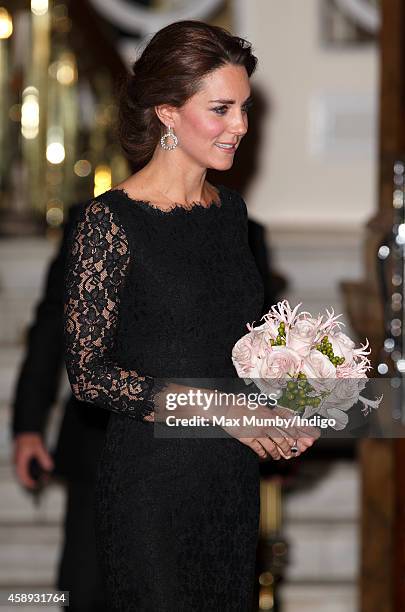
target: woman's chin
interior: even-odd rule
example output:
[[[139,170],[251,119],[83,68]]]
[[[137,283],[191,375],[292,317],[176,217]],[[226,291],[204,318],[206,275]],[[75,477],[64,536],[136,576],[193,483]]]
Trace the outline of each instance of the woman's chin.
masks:
[[[229,159],[225,159],[220,161],[216,160],[213,160],[209,167],[214,170],[220,171],[224,171],[229,169],[233,166],[234,156],[229,156]]]

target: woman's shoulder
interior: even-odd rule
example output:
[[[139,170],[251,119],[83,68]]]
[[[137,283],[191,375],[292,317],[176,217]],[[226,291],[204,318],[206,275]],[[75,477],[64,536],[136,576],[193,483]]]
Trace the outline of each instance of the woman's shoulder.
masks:
[[[125,237],[126,233],[124,224],[118,211],[119,209],[116,205],[115,198],[110,196],[108,191],[104,193],[90,198],[81,202],[72,205],[69,209],[68,217],[66,221],[66,233],[69,234],[88,232],[94,233],[94,231],[99,232],[103,235],[109,232]]]
[[[231,199],[241,201],[239,200],[243,199],[240,193],[235,189],[227,185],[223,184],[218,184],[216,187],[218,191],[225,195],[227,197]]]
[[[222,194],[222,197],[228,200],[241,211],[244,216],[247,216],[247,209],[246,204],[243,197],[237,190],[226,185],[220,184],[218,187]]]
[[[69,217],[73,220],[84,217],[93,221],[100,220],[107,218],[114,219],[118,217],[117,212],[117,199],[114,195],[113,190],[109,190],[96,196],[91,197],[75,205],[71,206],[69,213]]]

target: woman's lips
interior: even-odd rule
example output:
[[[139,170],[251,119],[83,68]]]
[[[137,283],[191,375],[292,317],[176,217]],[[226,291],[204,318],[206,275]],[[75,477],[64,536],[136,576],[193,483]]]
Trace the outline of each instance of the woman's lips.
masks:
[[[234,153],[237,147],[237,145],[236,143],[230,144],[232,143],[215,143],[215,146],[225,153],[232,154]]]

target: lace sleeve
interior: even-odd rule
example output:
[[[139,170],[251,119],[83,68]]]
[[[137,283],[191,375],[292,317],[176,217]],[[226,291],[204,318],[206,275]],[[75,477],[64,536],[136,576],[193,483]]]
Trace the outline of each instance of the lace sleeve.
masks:
[[[65,275],[64,321],[65,357],[69,380],[75,397],[80,400],[97,404],[116,413],[123,413],[141,421],[154,411],[154,395],[165,387],[165,383],[150,376],[140,374],[133,370],[123,370],[110,356],[114,341],[121,290],[125,281],[130,258],[129,245],[124,231],[107,205],[96,200],[87,205],[71,236]]]

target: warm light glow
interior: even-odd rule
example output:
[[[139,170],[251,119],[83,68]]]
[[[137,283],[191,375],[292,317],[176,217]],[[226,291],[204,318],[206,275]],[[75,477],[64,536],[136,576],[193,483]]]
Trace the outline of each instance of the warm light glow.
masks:
[[[0,7],[0,39],[7,39],[12,35],[13,29],[12,19],[11,16],[5,8]]]
[[[92,167],[90,162],[88,160],[82,159],[77,161],[74,165],[74,171],[77,176],[82,177],[87,177],[91,172]]]
[[[21,117],[21,132],[24,138],[29,139],[33,139],[37,137],[39,128],[39,113],[38,90],[34,87],[27,87],[23,92],[22,96]]]
[[[63,63],[58,67],[57,74],[57,79],[60,83],[64,85],[68,85],[72,83],[73,82],[75,77],[75,73],[73,67],[69,64],[63,64]]]
[[[64,136],[63,129],[57,126],[53,126],[48,129],[47,136],[47,142],[46,157],[49,163],[54,164],[60,164],[65,159]]]
[[[273,584],[274,582],[274,578],[271,572],[270,571],[266,571],[259,575],[259,583],[264,586],[268,586]]]
[[[63,222],[63,211],[58,207],[54,206],[49,208],[46,213],[46,220],[48,224],[54,227],[60,226]]]
[[[64,160],[65,156],[65,150],[63,144],[58,142],[52,142],[47,145],[46,153],[46,157],[49,162],[53,164],[59,164]]]
[[[95,197],[103,193],[111,188],[111,183],[112,179],[111,174],[111,167],[104,165],[100,165],[95,168],[94,183],[94,195]]]
[[[20,122],[21,120],[21,104],[14,104],[10,107],[9,112],[9,118],[14,122]]]
[[[270,611],[274,609],[274,598],[273,594],[270,590],[266,589],[261,589],[259,593],[259,609],[261,610],[265,610]]]
[[[59,83],[63,85],[70,85],[76,81],[77,79],[76,67],[75,63],[74,58],[71,54],[65,54],[58,63],[56,71],[56,77]]]
[[[40,16],[46,14],[48,10],[48,0],[31,0],[31,10],[34,15]]]

